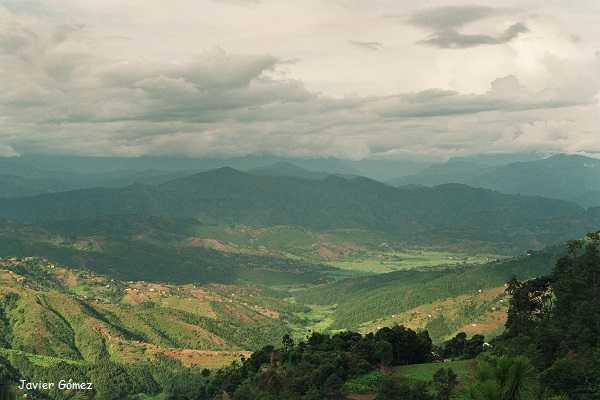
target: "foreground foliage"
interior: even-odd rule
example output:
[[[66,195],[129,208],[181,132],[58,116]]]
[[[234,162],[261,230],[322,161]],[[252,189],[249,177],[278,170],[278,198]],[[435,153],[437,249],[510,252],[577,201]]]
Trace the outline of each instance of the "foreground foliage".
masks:
[[[600,399],[600,297],[600,234],[589,234],[586,240],[569,242],[569,254],[560,259],[551,275],[522,282],[513,279],[509,284],[508,290],[512,295],[512,299],[506,333],[496,342],[502,352],[515,355],[519,354],[527,356],[539,373],[537,377],[543,391],[548,394],[559,395],[575,400]],[[522,370],[531,368],[522,366]]]

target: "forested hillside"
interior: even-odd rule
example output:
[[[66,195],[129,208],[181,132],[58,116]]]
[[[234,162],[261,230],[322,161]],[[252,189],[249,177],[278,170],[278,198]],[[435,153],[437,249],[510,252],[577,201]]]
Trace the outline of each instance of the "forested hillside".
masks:
[[[308,304],[335,305],[335,310],[332,315],[332,328],[362,329],[367,331],[379,326],[396,323],[404,319],[405,324],[417,324],[412,327],[434,329],[436,338],[445,337],[474,322],[501,307],[498,301],[502,299],[504,284],[513,277],[528,279],[549,273],[561,253],[560,247],[554,247],[535,254],[508,260],[478,266],[432,271],[400,271],[382,275],[353,278],[293,293],[297,299]],[[452,305],[452,309],[461,309],[461,314],[453,316],[451,311],[443,307],[443,300],[462,298],[463,301]],[[499,321],[491,330],[498,328],[505,321]],[[413,313],[422,314],[421,318]],[[433,306],[423,309],[427,305]],[[407,314],[413,318],[406,318]]]
[[[135,185],[118,189],[89,189],[18,199],[0,200],[0,216],[12,220],[36,223],[68,219],[72,220],[114,215],[130,215],[193,218],[205,223],[259,225],[297,225],[319,230],[338,228],[358,228],[384,232],[405,240],[421,244],[471,242],[475,245],[491,247],[506,253],[513,253],[540,247],[583,234],[594,227],[596,215],[572,203],[538,197],[513,196],[482,189],[476,189],[461,185],[447,185],[431,188],[395,188],[364,178],[349,178],[330,176],[322,180],[311,180],[289,177],[255,176],[228,168],[224,168],[175,180],[159,185]]]
[[[204,246],[200,238],[196,243],[194,231],[199,225],[191,220],[118,216],[105,219],[94,219],[79,221],[68,221],[49,224],[45,227],[0,222],[0,257],[18,257],[39,256],[58,263],[78,268],[84,268],[125,280],[140,280],[181,283],[225,283],[252,282],[265,285],[319,283],[335,270],[325,265],[263,252],[228,251],[218,247]]]
[[[243,353],[277,341],[286,333],[291,333],[290,326],[301,323],[296,314],[306,310],[301,306],[284,301],[277,293],[251,285],[195,284],[178,285],[143,281],[123,281],[88,271],[72,269],[37,258],[0,258],[0,347],[41,355],[80,361],[112,360],[130,363],[151,361],[159,354],[171,356],[188,365],[220,366],[225,361],[237,358]]]

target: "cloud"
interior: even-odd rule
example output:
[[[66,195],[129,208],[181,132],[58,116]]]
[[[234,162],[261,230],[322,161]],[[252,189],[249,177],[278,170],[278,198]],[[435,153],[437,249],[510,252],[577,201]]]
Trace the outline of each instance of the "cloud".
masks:
[[[528,91],[514,76],[507,76],[493,81],[488,92],[481,94],[461,94],[457,92],[432,89],[412,94],[400,95],[374,102],[374,110],[384,117],[393,118],[411,118],[438,117],[460,115],[469,115],[487,112],[517,112],[546,109],[562,108],[595,104],[595,95],[596,91],[587,93],[579,93],[575,96],[565,96],[565,90],[546,90],[536,93]]]
[[[39,16],[33,17],[0,9],[0,155],[9,156],[32,153],[53,153],[136,156],[146,154],[202,156],[235,155],[267,152],[286,156],[358,158],[404,154],[440,157],[485,151],[590,151],[600,148],[597,128],[600,124],[597,101],[600,88],[600,58],[573,57],[544,54],[523,70],[535,73],[534,84],[523,74],[495,66],[505,59],[495,57],[500,49],[481,50],[493,57],[473,64],[486,72],[487,89],[468,89],[453,84],[454,78],[473,74],[460,68],[471,63],[455,52],[440,52],[418,46],[415,55],[425,57],[422,64],[411,64],[409,76],[402,67],[416,46],[401,47],[391,39],[377,56],[391,63],[394,74],[384,78],[390,91],[367,96],[351,95],[336,97],[307,88],[306,81],[323,79],[321,64],[303,80],[291,78],[287,70],[315,61],[310,52],[298,55],[286,48],[285,52],[226,50],[216,46],[205,49],[195,43],[182,44],[182,52],[153,54],[150,48],[141,48],[135,31],[98,30],[89,24]],[[344,31],[330,41],[349,57],[326,59],[336,73],[369,83],[383,79],[367,67],[363,59],[356,61],[356,51],[348,46],[339,46],[350,34]],[[469,24],[510,12],[476,8],[470,13],[442,13],[419,26],[434,30],[461,29]],[[350,42],[355,47],[369,51],[381,47],[379,42]],[[425,75],[412,90],[401,87],[397,79],[414,80]],[[502,41],[519,34],[519,26],[498,35]],[[106,37],[124,34],[132,40],[116,42]],[[434,52],[454,61],[445,65],[446,58],[430,58]],[[136,52],[114,51],[119,46]],[[380,37],[378,32],[370,32],[368,37]],[[342,61],[356,63],[352,69]],[[409,37],[406,42],[413,43],[416,37]],[[245,15],[247,10],[232,9]],[[426,69],[422,75],[418,65]]]
[[[453,30],[444,31],[440,32],[436,32],[426,39],[418,42],[418,43],[435,47],[449,49],[458,49],[474,47],[484,45],[496,45],[506,43],[518,37],[521,34],[530,31],[523,23],[515,23],[498,36],[494,36],[481,34],[463,34]]]
[[[380,42],[372,41],[352,41],[353,40],[349,41],[349,43],[356,47],[357,47],[364,50],[376,51],[380,50],[383,46],[384,45]]]
[[[481,6],[448,6],[428,9],[417,12],[409,18],[409,22],[413,25],[433,31],[431,35],[425,39],[417,42],[421,44],[446,49],[460,49],[486,45],[495,45],[507,43],[515,39],[520,35],[529,32],[528,26],[521,22],[516,22],[497,35],[483,34],[473,34],[461,33],[459,30],[469,24],[495,17],[508,16],[514,14],[516,10],[505,8],[496,8]]]
[[[261,3],[261,0],[212,0],[213,2],[220,3],[229,4],[239,6],[246,6],[255,5]]]
[[[409,22],[415,25],[437,31],[446,31],[461,28],[468,24],[487,18],[513,14],[514,10],[506,8],[497,8],[482,6],[465,5],[467,6],[448,6],[424,9],[416,12],[409,18]]]

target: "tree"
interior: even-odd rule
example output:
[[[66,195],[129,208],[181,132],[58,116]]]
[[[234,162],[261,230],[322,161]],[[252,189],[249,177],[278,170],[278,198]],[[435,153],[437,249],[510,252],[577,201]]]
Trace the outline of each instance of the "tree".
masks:
[[[471,337],[466,343],[464,350],[464,354],[465,358],[474,358],[483,352],[484,347],[485,339],[483,335],[476,334]]]
[[[326,380],[324,384],[324,388],[326,399],[335,400],[341,400],[345,398],[342,392],[343,381],[340,376],[334,373],[329,376]]]
[[[568,347],[568,351],[587,352],[592,348],[600,348],[600,295],[600,260],[599,241],[594,240],[586,246],[584,252],[579,255],[572,255],[560,258],[552,275],[552,289],[556,298],[554,303],[553,324],[562,330],[564,346]]]
[[[14,389],[6,383],[0,383],[0,400],[15,400],[16,396],[14,392]]]
[[[391,344],[393,349],[393,356],[392,365],[402,365],[418,363],[428,361],[431,357],[432,347],[432,341],[427,331],[417,333],[403,326],[397,325],[391,328],[386,327],[379,330],[375,335],[376,341],[384,340]]]
[[[0,356],[0,400],[12,400],[16,398],[16,396],[11,385],[17,382],[18,377],[18,373],[12,366],[4,357]]]
[[[571,399],[584,400],[599,398],[600,389],[600,318],[600,233],[588,234],[585,239],[569,242],[567,254],[558,260],[550,277],[537,278],[524,282],[513,280],[509,283],[507,292],[512,295],[505,332],[498,342],[498,347],[511,354],[527,354],[538,369],[543,371],[540,377],[541,385],[552,394],[563,395]],[[505,370],[506,382],[518,382],[522,379],[509,379],[509,376],[530,375],[530,367],[522,360]],[[505,383],[507,393],[518,393],[522,388],[518,385]]]
[[[513,358],[509,357],[491,358],[480,361],[476,376],[476,383],[471,386],[469,390],[469,397],[474,400],[525,400],[534,398],[537,387],[537,379],[536,372],[527,358],[522,356]]]
[[[458,357],[462,356],[464,354],[467,340],[467,333],[461,332],[457,334],[453,338],[444,343],[443,350],[443,357],[447,358]]]
[[[437,394],[436,398],[439,400],[449,400],[456,387],[458,383],[458,377],[451,368],[441,368],[434,374],[433,381],[433,385],[435,389]]]
[[[533,332],[539,324],[547,320],[550,316],[553,304],[553,293],[551,285],[551,279],[548,277],[542,277],[529,280],[525,282],[520,282],[515,279],[509,281],[506,291],[511,296],[511,300],[506,323],[506,337],[512,337]]]
[[[269,367],[264,371],[260,374],[258,388],[263,391],[271,393],[277,393],[281,391],[285,386],[283,378],[277,369],[272,367]]]
[[[287,352],[291,351],[294,347],[295,344],[293,339],[289,334],[285,334],[282,339],[282,341],[283,349]]]
[[[91,367],[89,371],[90,377],[94,383],[94,387],[97,391],[97,398],[101,400],[116,400],[125,398],[132,393],[133,381],[127,372],[126,368],[119,364],[108,361],[101,361]]]
[[[513,358],[503,357],[498,360],[497,367],[496,377],[502,392],[502,400],[521,400],[533,397],[536,383],[536,372],[530,362],[526,357],[521,356]]]
[[[429,394],[426,382],[416,382],[411,384],[410,382],[403,380],[395,380],[389,376],[384,376],[380,384],[375,400],[433,400],[431,394]]]
[[[543,386],[551,391],[551,393],[564,396],[568,399],[584,400],[591,399],[598,399],[600,391],[600,352],[596,351],[596,353],[575,355],[571,354],[554,362],[551,367],[542,373],[541,380]]]
[[[391,364],[393,360],[393,349],[392,345],[388,342],[384,340],[376,341],[374,349],[375,356],[380,364],[380,367],[383,369],[388,368]]]

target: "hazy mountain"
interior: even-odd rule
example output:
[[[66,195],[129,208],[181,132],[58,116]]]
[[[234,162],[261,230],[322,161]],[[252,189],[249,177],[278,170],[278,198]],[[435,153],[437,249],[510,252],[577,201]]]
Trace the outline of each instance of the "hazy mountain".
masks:
[[[0,157],[0,174],[14,175],[24,177],[61,179],[65,183],[75,182],[80,187],[92,187],[88,183],[93,180],[93,176],[113,176],[148,171],[165,172],[186,171],[199,172],[228,166],[241,170],[248,171],[270,167],[275,164],[288,163],[309,171],[329,174],[360,175],[383,181],[416,173],[431,165],[432,161],[366,159],[362,160],[345,160],[333,158],[298,158],[282,157],[264,154],[235,157],[215,157],[197,158],[158,156],[124,157],[94,157],[39,155],[26,155],[18,157]]]
[[[14,175],[0,175],[0,198],[17,197],[29,196],[46,193],[50,193],[60,191],[65,191],[74,188],[65,184],[63,181],[49,178],[26,178]]]
[[[581,205],[585,207],[600,207],[600,190],[593,191],[588,191],[581,195],[573,197],[573,202],[574,201]]]
[[[600,190],[600,160],[581,156],[560,154],[545,159],[529,162],[515,163],[500,167],[484,172],[469,183],[479,186],[491,188],[507,193],[517,193],[567,199],[574,199],[588,191]]]
[[[438,185],[444,183],[461,183],[473,186],[492,189],[505,193],[541,196],[574,201],[586,207],[600,205],[596,194],[600,189],[600,160],[582,156],[561,154],[542,159],[491,166],[463,160],[451,160],[444,164],[432,166],[418,174],[398,179],[392,182],[396,185],[417,184],[429,186]]]
[[[416,174],[395,179],[390,182],[394,186],[417,185],[434,186],[449,183],[461,183],[466,184],[474,179],[484,171],[494,168],[492,167],[470,161],[456,159],[452,159],[445,163],[433,165]]]
[[[400,174],[387,180],[393,185],[399,186],[413,184],[431,186],[449,183],[458,183],[471,184],[479,176],[487,171],[495,170],[495,168],[519,162],[527,162],[536,161],[544,158],[544,155],[539,153],[499,153],[495,154],[478,154],[460,157],[454,157],[443,163],[431,164],[412,174]]]
[[[43,177],[51,176],[57,178],[63,175],[97,175],[137,171],[137,172],[148,171],[204,171],[229,166],[241,170],[249,170],[263,167],[267,167],[279,162],[289,162],[308,170],[322,172],[348,174],[358,174],[359,171],[355,169],[346,161],[333,158],[288,158],[269,155],[252,155],[236,157],[213,157],[199,158],[156,156],[126,157],[94,157],[72,156],[26,155],[19,157],[0,157],[0,174],[9,174],[28,177],[34,176]]]
[[[323,172],[317,172],[308,170],[297,166],[289,162],[282,161],[268,166],[256,168],[250,170],[247,172],[254,175],[269,176],[295,177],[312,180],[317,180],[324,179],[330,174]]]
[[[548,157],[547,154],[536,152],[531,152],[529,153],[488,153],[468,155],[469,156],[455,157],[451,158],[450,161],[459,161],[468,162],[480,165],[489,166],[499,166],[506,165],[518,162],[529,162],[543,159]]]
[[[188,171],[161,171],[155,170],[133,171],[120,171],[82,174],[66,172],[56,174],[56,177],[48,176],[38,176],[26,177],[14,175],[0,175],[0,198],[12,198],[60,192],[79,189],[98,187],[123,187],[138,183],[145,184],[158,184],[166,182],[173,179],[192,174]]]
[[[493,191],[454,184],[427,188],[396,188],[365,178],[349,178],[330,176],[322,180],[312,180],[290,177],[257,176],[241,172],[231,168],[223,168],[174,180],[158,185],[134,185],[123,188],[96,188],[0,201],[0,216],[19,221],[30,222],[129,214],[195,218],[206,223],[262,225],[293,225],[310,227],[314,229],[361,228],[388,232],[412,240],[466,240],[492,243],[511,249],[521,249],[559,241],[568,237],[578,236],[597,227],[584,209],[572,203],[558,200],[501,194]]]
[[[396,160],[388,159],[380,160],[375,159],[371,160],[367,159],[366,160],[350,161],[344,162],[357,171],[356,174],[385,182],[395,178],[415,174],[434,164],[434,162],[425,160],[426,161],[404,160],[400,159]]]

